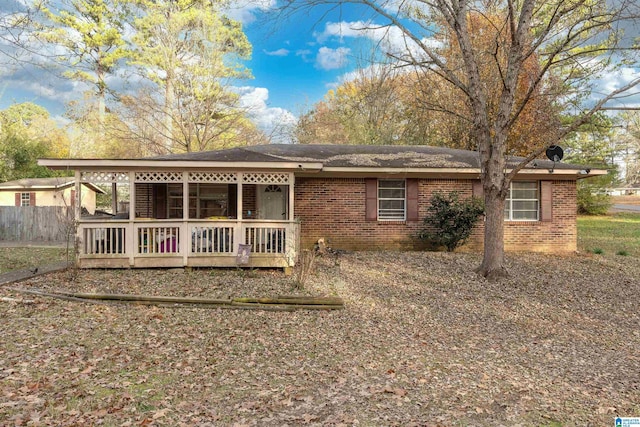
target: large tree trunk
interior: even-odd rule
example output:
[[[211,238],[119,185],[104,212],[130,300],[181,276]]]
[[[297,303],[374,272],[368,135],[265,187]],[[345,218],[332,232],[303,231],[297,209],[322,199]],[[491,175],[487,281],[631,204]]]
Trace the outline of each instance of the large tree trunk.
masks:
[[[484,248],[483,261],[476,271],[481,275],[490,280],[495,280],[507,276],[507,271],[504,265],[504,211],[505,201],[498,190],[485,191],[485,211]]]

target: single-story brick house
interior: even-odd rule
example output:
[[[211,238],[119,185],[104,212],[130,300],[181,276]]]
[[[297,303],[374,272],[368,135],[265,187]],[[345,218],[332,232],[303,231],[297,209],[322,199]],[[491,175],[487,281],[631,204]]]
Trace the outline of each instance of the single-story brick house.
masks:
[[[72,207],[76,201],[76,184],[74,178],[64,177],[54,177],[50,178],[28,178],[0,183],[0,206],[47,206]],[[82,189],[81,206],[93,214],[96,208],[96,194],[103,194],[106,192],[91,183],[87,182],[82,184]]]
[[[114,194],[127,194],[130,199],[127,212],[105,221],[104,217],[81,216],[78,209],[79,264],[84,267],[235,266],[239,245],[251,245],[250,266],[290,267],[294,265],[299,248],[311,247],[319,238],[325,238],[334,249],[412,248],[417,245],[416,235],[435,191],[456,191],[463,197],[481,193],[479,162],[477,152],[424,146],[282,145],[274,144],[140,159],[44,159],[39,163],[54,169],[72,169],[76,171],[76,189],[80,197],[80,182],[108,183],[125,189]],[[519,173],[512,185],[505,212],[505,246],[507,250],[567,252],[576,250],[576,180],[607,171],[537,159]],[[480,224],[466,247],[473,249],[481,247],[483,231]]]

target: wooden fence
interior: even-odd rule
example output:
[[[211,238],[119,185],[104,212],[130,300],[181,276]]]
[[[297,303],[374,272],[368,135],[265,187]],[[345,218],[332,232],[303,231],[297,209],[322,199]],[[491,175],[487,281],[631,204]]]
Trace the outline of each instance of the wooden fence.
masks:
[[[65,242],[69,233],[73,234],[73,209],[69,207],[39,206],[26,207],[0,206],[0,240],[7,241],[55,242]]]

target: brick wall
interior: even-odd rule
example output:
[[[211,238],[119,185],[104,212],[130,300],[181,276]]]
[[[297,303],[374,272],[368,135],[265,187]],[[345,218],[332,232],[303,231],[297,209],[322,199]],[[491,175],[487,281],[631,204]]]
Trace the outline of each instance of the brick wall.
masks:
[[[455,190],[463,197],[471,197],[473,184],[473,180],[427,179],[419,179],[419,221],[365,221],[365,180],[361,178],[343,178],[339,179],[319,178],[297,178],[295,186],[295,217],[301,220],[301,247],[310,247],[321,237],[327,239],[330,247],[355,250],[378,249],[419,249],[423,244],[415,237],[421,226],[429,205],[431,196],[436,191],[450,192]],[[518,250],[563,252],[576,250],[576,189],[574,181],[553,181],[553,222],[509,222],[505,224],[505,245],[507,250]],[[481,223],[474,231],[465,249],[472,250],[481,250],[484,229]]]

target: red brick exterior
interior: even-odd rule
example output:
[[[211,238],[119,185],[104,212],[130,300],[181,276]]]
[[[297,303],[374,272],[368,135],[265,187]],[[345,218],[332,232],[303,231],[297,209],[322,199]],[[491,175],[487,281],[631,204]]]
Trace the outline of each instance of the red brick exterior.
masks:
[[[301,247],[310,247],[320,238],[325,238],[332,248],[357,250],[378,249],[419,249],[423,244],[415,237],[422,226],[433,192],[438,191],[448,192],[457,191],[462,198],[472,196],[473,180],[437,179],[420,179],[418,203],[419,221],[367,221],[365,217],[365,178],[297,178],[295,185],[295,217],[301,221]],[[554,252],[576,251],[576,187],[574,181],[552,181],[553,211],[553,221],[505,222],[505,249],[515,251],[520,250]],[[483,224],[478,225],[464,248],[470,250],[482,250]]]

